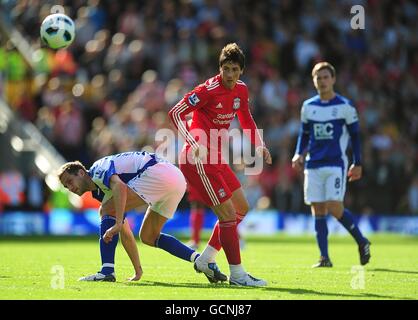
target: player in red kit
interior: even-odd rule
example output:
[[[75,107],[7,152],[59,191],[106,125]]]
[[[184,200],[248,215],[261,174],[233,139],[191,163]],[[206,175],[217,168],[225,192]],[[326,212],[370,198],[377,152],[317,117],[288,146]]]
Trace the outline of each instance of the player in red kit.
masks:
[[[267,164],[271,164],[271,156],[264,144],[249,110],[248,99],[248,89],[244,82],[239,80],[245,66],[245,55],[236,43],[227,44],[222,50],[219,59],[219,74],[203,83],[187,94],[169,111],[169,116],[186,141],[180,156],[180,168],[187,180],[191,197],[205,204],[212,209],[218,218],[210,239],[206,247],[194,265],[195,270],[204,273],[211,282],[226,281],[227,277],[221,273],[215,262],[216,255],[222,247],[229,263],[230,271],[229,283],[234,285],[251,286],[266,286],[266,281],[254,278],[244,270],[241,260],[237,226],[243,219],[248,211],[249,206],[239,181],[230,167],[223,158],[221,152],[222,140],[236,114],[242,127],[256,148],[257,154],[262,155]],[[193,111],[192,121],[190,127],[185,120],[185,116]]]
[[[205,206],[197,201],[193,200],[191,192],[189,192],[188,200],[190,203],[190,218],[191,240],[189,245],[192,249],[197,250],[199,246],[201,238],[201,232],[204,224]]]

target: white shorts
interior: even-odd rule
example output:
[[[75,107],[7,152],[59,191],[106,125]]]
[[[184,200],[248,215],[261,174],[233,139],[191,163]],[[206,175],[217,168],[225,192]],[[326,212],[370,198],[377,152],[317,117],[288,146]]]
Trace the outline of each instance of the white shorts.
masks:
[[[140,176],[129,181],[127,185],[143,199],[149,206],[152,210],[169,219],[173,217],[178,205],[185,193],[187,184],[182,172],[174,165],[168,162],[162,161],[146,169]]]
[[[304,169],[304,199],[306,204],[309,205],[313,202],[340,201],[342,202],[344,198],[346,189],[346,181],[347,171],[340,167],[321,167],[323,168],[309,169]]]

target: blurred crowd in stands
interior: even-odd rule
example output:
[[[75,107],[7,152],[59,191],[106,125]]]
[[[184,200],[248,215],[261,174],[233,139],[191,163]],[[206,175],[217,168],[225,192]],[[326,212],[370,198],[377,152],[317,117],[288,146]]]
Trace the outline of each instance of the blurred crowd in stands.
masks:
[[[22,117],[34,123],[68,161],[78,159],[88,165],[101,156],[124,151],[156,147],[155,134],[159,128],[172,128],[166,113],[187,91],[218,72],[218,56],[221,48],[228,42],[237,42],[246,53],[247,65],[242,79],[249,86],[251,110],[258,126],[263,129],[264,137],[274,159],[273,166],[265,166],[263,173],[257,176],[239,175],[252,207],[272,207],[282,211],[309,212],[303,201],[302,178],[291,169],[291,161],[299,128],[301,103],[316,94],[310,73],[316,61],[330,61],[337,69],[337,92],[352,99],[359,112],[361,125],[364,176],[359,182],[349,183],[345,205],[358,214],[387,213],[418,214],[418,7],[415,1],[355,0],[266,0],[260,1],[206,0],[112,1],[95,0],[55,1],[2,1],[13,24],[34,48],[35,71],[31,71],[10,41],[3,40],[0,50],[0,76],[6,100]],[[39,26],[44,17],[50,13],[51,4],[63,4],[66,13],[75,20],[76,39],[69,49],[55,52],[40,45]],[[351,6],[361,4],[365,10],[365,29],[354,30],[350,28]],[[31,179],[21,178],[19,184],[23,190],[32,190]],[[0,172],[0,191],[6,179],[12,179],[9,172]],[[236,166],[237,173],[242,172],[242,166]]]

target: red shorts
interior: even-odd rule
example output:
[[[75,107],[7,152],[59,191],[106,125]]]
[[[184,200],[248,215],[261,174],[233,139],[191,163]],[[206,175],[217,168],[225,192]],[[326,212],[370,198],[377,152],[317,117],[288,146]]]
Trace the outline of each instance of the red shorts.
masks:
[[[180,169],[186,178],[188,185],[188,201],[197,201],[211,207],[218,205],[231,198],[233,192],[241,187],[241,185],[235,174],[227,164],[219,164],[215,165],[209,164],[193,164],[188,163],[184,164],[180,164]]]

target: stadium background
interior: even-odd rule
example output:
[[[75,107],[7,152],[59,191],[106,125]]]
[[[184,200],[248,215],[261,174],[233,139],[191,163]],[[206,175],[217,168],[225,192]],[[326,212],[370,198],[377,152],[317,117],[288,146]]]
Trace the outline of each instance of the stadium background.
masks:
[[[258,127],[263,129],[265,140],[273,156],[273,166],[267,166],[259,176],[244,176],[240,166],[234,167],[241,180],[253,210],[243,227],[250,231],[266,233],[314,231],[308,209],[303,203],[302,179],[290,168],[299,126],[299,114],[302,101],[315,94],[310,72],[315,62],[327,60],[337,69],[337,92],[352,99],[360,114],[364,172],[364,178],[348,186],[346,205],[362,220],[365,231],[390,231],[418,234],[418,149],[418,76],[417,7],[413,1],[289,1],[226,1],[204,0],[176,1],[0,1],[0,68],[0,234],[76,234],[95,233],[97,229],[97,204],[88,197],[78,199],[70,196],[50,179],[55,164],[42,149],[54,154],[47,141],[59,152],[54,159],[80,160],[88,166],[100,156],[130,150],[155,148],[155,132],[161,128],[172,128],[166,113],[187,91],[217,72],[219,51],[227,42],[237,42],[246,54],[247,66],[242,78],[249,86],[252,112]],[[55,52],[40,45],[39,26],[54,4],[61,4],[76,23],[76,39],[69,49]],[[352,30],[350,7],[360,3],[365,9],[365,30]],[[183,200],[173,228],[187,228],[189,203]],[[29,123],[35,126],[24,135],[17,127]],[[132,213],[129,217],[137,227],[142,217]],[[214,224],[214,215],[208,213],[205,228]],[[46,138],[43,142],[33,141],[38,131]],[[329,230],[344,232],[335,223]]]

